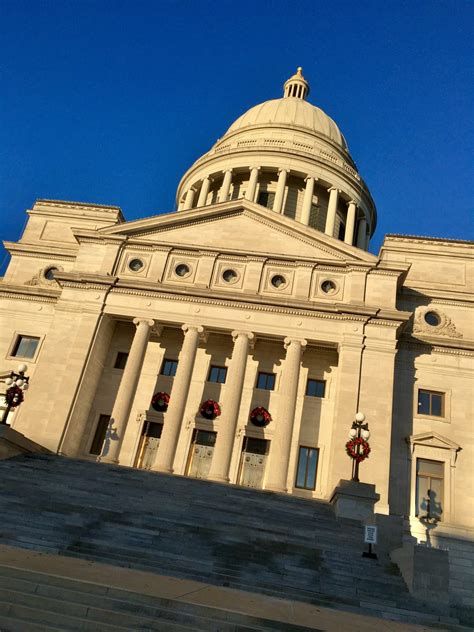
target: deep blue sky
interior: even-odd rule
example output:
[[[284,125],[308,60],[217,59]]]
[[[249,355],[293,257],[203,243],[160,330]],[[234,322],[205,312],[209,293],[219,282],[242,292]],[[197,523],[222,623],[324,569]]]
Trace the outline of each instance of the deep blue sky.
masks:
[[[424,1],[366,0],[293,0],[224,0],[44,1],[0,0],[0,188],[1,238],[18,240],[25,220],[24,212],[38,197],[121,205],[127,220],[172,210],[178,180],[191,163],[213,144],[242,112],[261,101],[281,96],[281,85],[300,64],[311,86],[310,100],[335,119],[348,140],[350,150],[377,203],[379,224],[370,249],[376,253],[386,232],[472,239],[472,116],[473,108],[472,55],[474,4],[471,0]]]

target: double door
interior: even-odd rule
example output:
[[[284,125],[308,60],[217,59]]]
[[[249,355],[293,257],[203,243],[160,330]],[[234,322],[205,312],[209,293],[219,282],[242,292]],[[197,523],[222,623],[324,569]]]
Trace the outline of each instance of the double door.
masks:
[[[206,479],[210,469],[216,438],[216,432],[194,429],[188,460],[187,476],[202,479]]]
[[[145,421],[143,428],[138,453],[136,467],[147,470],[152,469],[156,458],[162,432],[163,424],[149,421]]]
[[[262,488],[264,482],[265,470],[268,456],[269,446],[269,441],[264,439],[245,437],[243,444],[241,459],[239,481],[240,485],[252,488]]]

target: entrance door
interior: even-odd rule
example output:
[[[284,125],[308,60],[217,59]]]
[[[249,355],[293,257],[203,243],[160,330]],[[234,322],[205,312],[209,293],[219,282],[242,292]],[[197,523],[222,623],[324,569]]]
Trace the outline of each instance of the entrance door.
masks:
[[[269,448],[269,441],[262,439],[253,438],[245,436],[243,445],[240,469],[240,485],[253,488],[262,488],[265,474],[265,469]]]
[[[202,479],[206,479],[209,472],[216,439],[216,432],[199,430],[195,429],[193,435],[188,461],[188,467],[187,476]]]
[[[138,468],[147,470],[151,469],[155,461],[159,445],[163,427],[163,424],[154,422],[145,421],[144,423],[140,445],[138,453],[137,466]]]

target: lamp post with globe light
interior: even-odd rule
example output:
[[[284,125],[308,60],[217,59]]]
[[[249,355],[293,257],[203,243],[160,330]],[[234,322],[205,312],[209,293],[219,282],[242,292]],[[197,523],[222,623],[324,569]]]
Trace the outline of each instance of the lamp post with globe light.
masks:
[[[370,447],[367,440],[370,438],[370,432],[368,427],[368,423],[364,423],[365,419],[365,415],[361,412],[357,412],[349,433],[349,440],[346,444],[346,450],[349,456],[353,459],[352,472],[352,481],[359,482],[359,466],[360,462],[367,458],[370,452]]]
[[[29,376],[24,375],[28,368],[26,364],[20,364],[18,367],[16,372],[12,371],[9,377],[5,379],[5,384],[7,388],[5,395],[6,406],[0,424],[6,424],[9,413],[12,408],[15,408],[21,404],[24,398],[23,393],[29,388]]]

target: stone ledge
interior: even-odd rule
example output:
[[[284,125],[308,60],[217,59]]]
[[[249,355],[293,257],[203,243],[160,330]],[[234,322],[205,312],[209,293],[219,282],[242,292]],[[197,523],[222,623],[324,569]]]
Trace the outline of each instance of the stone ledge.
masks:
[[[19,455],[27,453],[39,453],[52,454],[51,451],[34,442],[9,426],[1,424],[0,427],[0,460],[12,458]]]
[[[340,480],[331,497],[330,502],[333,508],[337,518],[346,518],[363,521],[372,518],[374,514],[374,505],[380,499],[380,495],[375,492],[375,485],[371,484],[357,482],[350,480]]]

